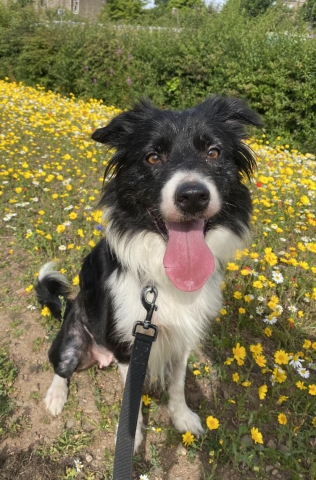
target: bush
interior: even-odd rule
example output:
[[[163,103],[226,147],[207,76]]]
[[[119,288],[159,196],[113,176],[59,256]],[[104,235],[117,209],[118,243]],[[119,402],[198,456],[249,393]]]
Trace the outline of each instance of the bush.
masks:
[[[14,14],[7,15],[1,11],[2,26],[0,32],[0,78],[8,77],[13,80],[22,81],[29,85],[39,84],[64,94],[73,93],[77,96],[88,98],[93,97],[124,108],[141,96],[148,96],[156,105],[174,108],[188,107],[212,94],[226,94],[245,98],[264,118],[266,130],[282,136],[285,142],[311,151],[316,150],[316,77],[315,73],[316,57],[316,38],[309,36],[304,24],[297,24],[287,11],[277,5],[254,19],[243,16],[239,1],[229,1],[221,12],[211,14],[203,9],[187,12],[180,29],[168,28],[151,29],[144,26],[126,26],[107,23],[101,25],[87,22],[70,22],[54,23],[41,20],[32,8],[16,9]]]

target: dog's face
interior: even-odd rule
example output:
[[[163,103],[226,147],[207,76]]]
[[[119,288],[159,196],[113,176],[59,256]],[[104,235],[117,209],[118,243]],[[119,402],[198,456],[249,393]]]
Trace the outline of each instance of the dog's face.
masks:
[[[241,101],[218,97],[214,97],[193,108],[178,112],[159,110],[155,108],[148,102],[142,102],[131,110],[123,113],[112,120],[106,127],[98,129],[93,133],[92,139],[115,148],[116,152],[110,161],[106,173],[112,172],[114,177],[105,191],[104,203],[110,202],[115,190],[116,201],[122,211],[126,213],[140,225],[160,234],[172,244],[173,258],[177,249],[181,248],[180,236],[185,233],[187,243],[192,242],[198,249],[200,234],[205,235],[219,216],[226,217],[233,203],[238,202],[238,192],[244,188],[241,183],[241,174],[250,175],[255,165],[253,155],[243,141],[246,137],[244,124],[260,125],[259,117]],[[244,208],[245,197],[239,194],[240,209]]]

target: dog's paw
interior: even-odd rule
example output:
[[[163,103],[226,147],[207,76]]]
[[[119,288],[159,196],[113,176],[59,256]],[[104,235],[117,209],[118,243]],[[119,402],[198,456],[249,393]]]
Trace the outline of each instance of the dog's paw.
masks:
[[[189,431],[196,436],[201,436],[204,432],[199,416],[191,410],[186,406],[181,407],[176,410],[170,411],[169,409],[171,419],[176,429],[183,433]]]
[[[67,398],[68,390],[67,379],[62,378],[57,375],[55,375],[52,383],[48,390],[44,401],[47,409],[54,417],[60,414],[66,402]]]

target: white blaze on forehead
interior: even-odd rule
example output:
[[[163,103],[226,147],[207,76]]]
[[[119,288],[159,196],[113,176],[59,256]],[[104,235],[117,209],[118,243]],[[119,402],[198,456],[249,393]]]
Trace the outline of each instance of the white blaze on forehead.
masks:
[[[177,222],[182,220],[182,214],[178,209],[175,202],[175,194],[178,187],[184,183],[200,183],[206,186],[210,193],[210,202],[202,217],[209,218],[214,215],[220,210],[221,204],[219,193],[217,188],[213,181],[205,178],[200,173],[189,171],[178,171],[168,180],[161,193],[161,206],[160,208],[165,221]]]

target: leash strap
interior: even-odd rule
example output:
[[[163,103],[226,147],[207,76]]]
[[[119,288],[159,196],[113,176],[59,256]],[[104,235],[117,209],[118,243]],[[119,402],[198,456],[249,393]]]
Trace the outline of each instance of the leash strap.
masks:
[[[130,362],[125,385],[118,427],[114,465],[113,480],[128,480],[132,478],[134,443],[138,417],[141,401],[142,391],[147,369],[148,362],[152,344],[156,340],[159,328],[155,325],[151,325],[151,320],[153,313],[157,308],[155,303],[158,293],[155,287],[145,287],[142,293],[142,302],[148,313],[145,322],[136,322],[133,329],[133,334],[135,338]],[[140,325],[145,329],[154,329],[154,336],[144,334],[136,331],[138,325]],[[152,302],[147,302],[146,295],[149,292],[155,294]]]

